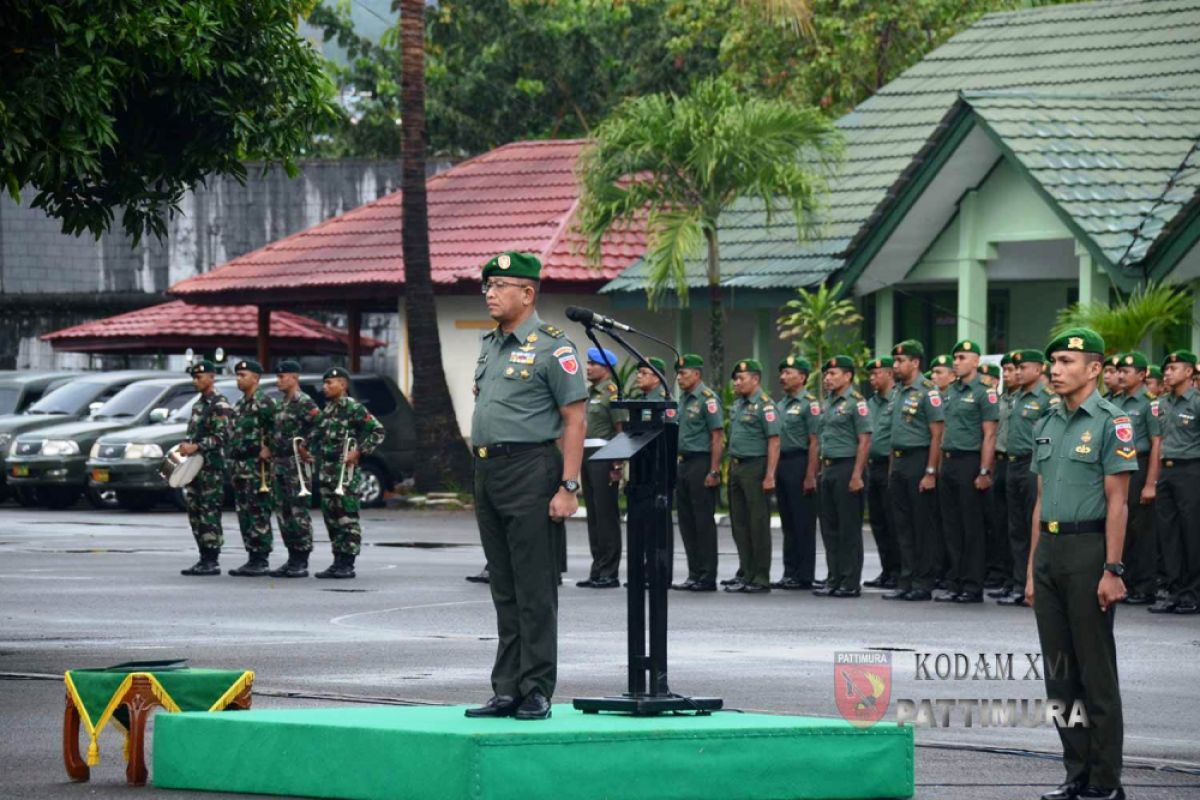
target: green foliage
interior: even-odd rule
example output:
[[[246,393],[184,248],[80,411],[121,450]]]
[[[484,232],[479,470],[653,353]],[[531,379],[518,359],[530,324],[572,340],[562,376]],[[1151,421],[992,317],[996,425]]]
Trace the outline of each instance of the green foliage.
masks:
[[[1147,284],[1139,287],[1127,298],[1112,306],[1097,304],[1074,304],[1060,311],[1051,335],[1056,337],[1068,328],[1081,326],[1093,329],[1102,336],[1109,353],[1122,352],[1141,348],[1145,342],[1191,320],[1192,298],[1190,292],[1158,284]]]
[[[214,174],[245,178],[245,161],[282,162],[288,171],[321,122],[331,114],[330,85],[322,70],[320,56],[296,32],[295,23],[305,4],[297,0],[55,0],[0,4],[0,178],[14,198],[27,185],[37,192],[31,204],[62,220],[64,232],[101,234],[112,225],[115,209],[123,208],[122,227],[136,238],[148,231],[161,236],[186,189]]]
[[[850,355],[860,367],[870,359],[870,352],[860,336],[862,317],[852,301],[842,297],[843,285],[839,283],[832,286],[822,285],[813,290],[797,289],[797,298],[786,302],[777,321],[780,339],[792,341],[792,351],[808,359],[813,365],[818,388],[821,365],[832,355]],[[823,398],[823,389],[818,391]]]

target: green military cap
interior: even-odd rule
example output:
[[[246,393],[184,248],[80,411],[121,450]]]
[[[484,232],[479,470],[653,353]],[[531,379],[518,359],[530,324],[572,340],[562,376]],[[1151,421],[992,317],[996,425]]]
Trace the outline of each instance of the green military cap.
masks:
[[[999,377],[1002,371],[996,365],[989,363],[981,363],[978,368],[978,372],[983,375],[991,377]]]
[[[977,343],[969,339],[962,339],[955,344],[952,349],[951,354],[955,354],[959,352],[964,352],[982,354],[982,350]]]
[[[263,366],[256,361],[251,359],[242,359],[234,367],[234,372],[242,371],[246,371],[261,375],[263,371]]]
[[[782,370],[786,368],[793,368],[805,373],[811,373],[812,369],[811,363],[806,359],[800,356],[790,355],[779,362],[778,369]]]
[[[276,372],[278,374],[300,373],[301,369],[300,363],[296,360],[290,359],[279,362]]]
[[[1042,351],[1035,349],[1023,349],[1021,350],[1016,350],[1011,353],[1011,360],[1013,364],[1018,364],[1033,362],[1044,364],[1046,359]]]
[[[823,363],[823,371],[833,368],[839,368],[853,371],[855,368],[855,364],[852,358],[847,355],[835,355]]]
[[[700,355],[692,353],[685,353],[676,361],[676,369],[703,369],[704,365],[703,359]]]
[[[1047,345],[1046,352],[1048,356],[1062,350],[1091,353],[1103,355],[1105,348],[1104,340],[1097,332],[1088,328],[1078,327],[1065,330]]]
[[[999,362],[1001,367],[1009,365],[1015,363],[1014,358],[1016,351],[1004,354]]]
[[[1121,355],[1119,366],[1125,367],[1126,366],[1141,370],[1147,369],[1149,365],[1148,359],[1145,354],[1140,351],[1130,351]]]
[[[1163,361],[1163,366],[1172,363],[1187,363],[1195,366],[1197,363],[1197,353],[1182,349],[1174,351],[1166,356]]]
[[[953,364],[952,356],[944,354],[935,357],[930,364],[931,367],[945,367],[950,368]]]
[[[187,370],[191,375],[206,374],[214,374],[218,372],[216,365],[210,360],[204,359],[191,365]]]
[[[923,373],[923,375],[926,379],[930,379],[931,381],[933,375],[932,370],[927,370],[927,371]]]
[[[666,368],[665,362],[661,358],[655,357],[649,357],[638,366],[642,367],[649,366],[665,374]]]
[[[1162,368],[1156,365],[1150,365],[1147,370],[1149,377],[1155,378],[1161,381],[1163,377]]]
[[[344,369],[339,367],[332,367],[326,371],[323,376],[323,380],[327,380],[333,378],[341,378],[349,380],[350,376],[348,372]]]
[[[894,362],[892,358],[887,356],[880,356],[869,361],[867,365],[868,369],[889,368],[887,369],[893,368]]]
[[[922,343],[913,339],[908,339],[899,343],[892,348],[892,356],[896,356],[900,355],[911,356],[924,357],[925,353]]]
[[[735,376],[740,372],[750,372],[762,374],[763,370],[761,363],[757,359],[742,359],[736,363],[731,375]]]
[[[1122,353],[1114,353],[1114,354],[1105,359],[1105,366],[1119,367],[1122,363]]]
[[[537,257],[530,254],[511,251],[496,255],[484,265],[482,272],[482,279],[486,280],[493,275],[504,275],[535,280],[540,280],[541,263]]]

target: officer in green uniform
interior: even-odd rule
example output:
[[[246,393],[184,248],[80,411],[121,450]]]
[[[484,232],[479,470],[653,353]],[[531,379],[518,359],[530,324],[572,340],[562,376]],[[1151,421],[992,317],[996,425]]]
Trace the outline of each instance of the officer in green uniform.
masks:
[[[772,555],[768,493],[775,490],[779,453],[780,420],[773,400],[761,387],[762,364],[754,359],[741,359],[732,372],[736,399],[730,411],[728,446],[731,461],[728,480],[731,526],[739,557],[741,580],[725,586],[726,592],[769,593]]]
[[[863,582],[864,586],[891,590],[896,588],[901,568],[901,562],[892,507],[888,499],[892,425],[896,395],[892,357],[880,356],[868,362],[869,379],[873,392],[867,399],[872,427],[872,436],[868,456],[867,497],[867,514],[881,563],[881,572],[876,578]]]
[[[994,477],[993,485],[987,494],[986,517],[986,569],[984,586],[989,597],[996,598],[1010,596],[1013,586],[1013,567],[1008,529],[1007,508],[1008,474],[1007,443],[1007,432],[1017,385],[1016,370],[1013,364],[1013,353],[1005,353],[999,366],[999,380],[996,386],[999,393],[999,416],[996,435]]]
[[[309,555],[312,549],[312,526],[310,516],[311,496],[301,494],[301,469],[305,470],[304,486],[312,493],[312,478],[306,464],[297,463],[298,448],[308,442],[319,410],[314,400],[299,386],[300,363],[294,360],[283,360],[277,368],[277,387],[283,396],[277,405],[269,448],[273,472],[274,503],[281,535],[288,552],[288,560],[284,565],[270,572],[271,577],[295,578],[306,577]]]
[[[964,339],[955,344],[953,354],[956,380],[946,392],[945,422],[940,497],[949,564],[947,577],[948,593],[937,596],[934,600],[964,603],[981,603],[986,564],[986,549],[984,514],[984,494],[991,488],[999,400],[997,392],[984,386],[977,374],[980,350],[977,343]]]
[[[611,407],[611,403],[619,399],[618,388],[613,379],[613,370],[618,360],[611,350],[592,347],[587,352],[586,376],[589,383],[582,475],[582,491],[587,510],[587,528],[592,561],[589,577],[576,583],[579,587],[601,589],[620,587],[618,578],[622,549],[619,498],[621,467],[619,462],[590,460],[591,456],[617,434],[628,419],[628,412]]]
[[[1039,349],[1014,350],[1010,355],[1015,371],[1016,389],[1012,394],[1012,407],[1005,435],[1005,454],[1007,465],[1006,513],[1008,518],[1007,529],[1013,569],[1010,592],[997,598],[998,605],[1025,606],[1025,581],[1030,543],[1032,512],[1036,500],[1037,486],[1036,477],[1031,471],[1034,447],[1034,427],[1041,418],[1055,409],[1060,400],[1045,388],[1042,378],[1045,356]]]
[[[889,478],[889,494],[900,557],[900,567],[895,590],[882,595],[888,600],[929,601],[937,578],[935,557],[938,537],[936,510],[936,485],[944,427],[943,414],[943,399],[935,384],[920,373],[925,358],[923,345],[915,340],[905,340],[892,349],[895,373],[899,383],[896,392],[896,407],[891,420],[891,462]]]
[[[1069,800],[1076,797],[1124,799],[1121,785],[1123,722],[1113,627],[1116,604],[1125,596],[1121,558],[1126,525],[1129,473],[1137,470],[1135,435],[1128,415],[1099,395],[1095,384],[1101,373],[1104,339],[1088,328],[1067,329],[1047,346],[1053,386],[1063,403],[1036,424],[1033,470],[1038,480],[1038,494],[1032,519],[1035,523],[1026,580],[1026,601],[1033,605],[1040,639],[1048,700],[1061,704],[1065,720],[1084,712],[1087,723],[1057,727],[1063,747],[1066,783],[1042,797],[1048,800]]]
[[[949,536],[943,520],[941,496],[943,488],[940,481],[941,457],[939,452],[939,484],[935,490],[935,505],[934,510],[937,534],[932,550],[936,579],[936,588],[946,590],[949,585],[947,579],[949,568],[948,545]],[[929,378],[936,386],[943,400],[943,421],[948,390],[955,380],[952,355],[942,354],[932,358]]]
[[[678,466],[676,492],[679,531],[685,550],[688,566],[688,576],[684,582],[672,585],[672,589],[704,592],[716,591],[718,556],[715,511],[721,472],[724,425],[723,410],[720,397],[702,382],[703,358],[696,354],[684,354],[676,364],[676,380],[679,392]]]
[[[1120,354],[1116,353],[1105,359],[1103,369],[1103,383],[1102,396],[1106,399],[1111,399],[1121,393],[1119,377]]]
[[[320,497],[321,510],[330,539],[334,560],[331,566],[314,576],[323,579],[350,579],[355,577],[354,565],[361,548],[362,531],[359,518],[360,470],[356,468],[364,455],[369,455],[384,442],[385,429],[362,404],[349,396],[350,375],[343,368],[333,367],[323,374],[323,390],[327,401],[315,421],[309,448],[315,455],[321,488]]]
[[[1157,485],[1155,528],[1166,572],[1168,596],[1148,608],[1153,613],[1195,614],[1199,611],[1200,589],[1200,394],[1192,385],[1198,357],[1190,351],[1178,350],[1168,355],[1163,362],[1164,382],[1167,392],[1157,400],[1162,435],[1160,476]]]
[[[817,426],[820,416],[819,399],[806,388],[812,365],[802,357],[790,355],[779,362],[779,381],[784,393],[775,406],[781,419],[779,464],[776,479],[776,495],[781,518],[783,553],[783,577],[771,587],[789,590],[809,590],[813,588],[815,565],[816,506],[815,499],[819,451],[816,439]]]
[[[1152,364],[1147,368],[1146,386],[1149,396],[1153,399],[1160,397],[1164,392],[1162,367]]]
[[[864,478],[872,430],[869,409],[865,399],[853,386],[855,364],[849,356],[837,355],[823,363],[823,378],[826,397],[822,410],[818,434],[822,471],[819,483],[821,533],[827,557],[828,577],[825,586],[812,592],[818,596],[848,598],[860,596],[863,559],[862,526]]]
[[[493,696],[484,706],[466,711],[468,717],[508,717],[530,720],[548,719],[557,676],[558,549],[563,521],[578,509],[578,478],[582,463],[588,393],[576,348],[559,328],[543,323],[536,311],[541,265],[536,256],[508,251],[488,261],[481,272],[487,308],[497,327],[483,336],[474,375],[476,402],[470,434],[475,458],[474,491],[476,514],[490,575],[489,585],[497,617],[498,647],[491,677]]]
[[[203,360],[189,368],[193,384],[201,396],[193,405],[184,441],[179,445],[179,452],[186,457],[199,453],[204,459],[203,467],[188,486],[186,500],[188,521],[199,550],[199,560],[192,566],[181,571],[182,575],[197,576],[220,575],[219,555],[223,542],[221,508],[224,492],[225,459],[224,450],[229,438],[233,409],[223,395],[215,390],[214,383],[217,367],[212,361]]]
[[[259,386],[263,367],[255,360],[241,360],[234,367],[238,387],[243,395],[235,405],[229,441],[226,452],[237,517],[248,559],[246,563],[229,571],[231,576],[264,577],[269,572],[268,558],[272,548],[271,470],[269,456],[268,441],[273,434],[275,403]]]
[[[1130,605],[1148,605],[1154,603],[1156,586],[1156,541],[1154,531],[1154,501],[1161,460],[1161,429],[1156,415],[1157,403],[1149,397],[1144,384],[1148,366],[1146,355],[1138,350],[1119,354],[1120,395],[1112,401],[1130,417],[1134,429],[1139,469],[1130,478],[1128,521],[1125,541],[1126,585],[1130,591],[1124,602]]]
[[[666,364],[661,358],[651,357],[639,365],[634,377],[635,389],[630,394],[631,399],[671,400],[670,394],[655,371],[655,368],[664,375],[666,375]]]

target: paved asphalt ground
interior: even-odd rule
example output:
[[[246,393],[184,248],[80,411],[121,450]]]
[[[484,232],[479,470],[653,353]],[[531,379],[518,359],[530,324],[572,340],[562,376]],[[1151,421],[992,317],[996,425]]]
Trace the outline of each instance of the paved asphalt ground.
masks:
[[[284,708],[364,702],[457,703],[484,701],[489,695],[488,672],[496,643],[487,588],[462,580],[482,567],[482,554],[470,513],[374,510],[364,514],[367,543],[355,582],[181,577],[177,571],[195,560],[190,537],[182,514],[28,510],[0,507],[0,766],[0,798],[215,797],[219,795],[124,788],[119,735],[108,731],[101,740],[102,761],[89,784],[69,784],[61,765],[62,672],[69,668],[103,666],[124,661],[182,657],[197,665],[256,669],[255,706]],[[1025,680],[1025,654],[1038,651],[1035,624],[1028,610],[880,602],[877,591],[848,602],[778,591],[767,596],[671,594],[671,688],[680,693],[721,696],[730,708],[835,716],[833,668],[834,651],[884,648],[893,654],[892,705],[887,719],[895,720],[896,699],[1041,699],[1041,680]],[[1155,619],[1140,608],[1121,608],[1117,625],[1126,719],[1126,786],[1132,799],[1200,798],[1200,617]],[[917,729],[917,798],[1033,799],[1061,778],[1056,735],[1051,728],[966,727],[957,711],[949,727]],[[569,526],[570,570],[561,596],[559,700],[618,692],[624,687],[625,592],[575,589],[589,562],[584,525],[574,520]],[[1013,655],[1013,680],[917,680],[916,654]],[[225,530],[235,532],[221,564],[227,569],[242,562],[234,516],[225,514]],[[728,527],[722,527],[722,574],[733,572],[735,557]],[[318,523],[317,568],[329,561],[327,541]],[[868,535],[868,575],[879,567]]]

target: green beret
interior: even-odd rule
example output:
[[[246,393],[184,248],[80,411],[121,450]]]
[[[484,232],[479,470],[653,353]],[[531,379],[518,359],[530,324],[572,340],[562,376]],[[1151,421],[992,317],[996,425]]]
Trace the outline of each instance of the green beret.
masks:
[[[323,380],[327,380],[333,378],[341,378],[349,380],[350,376],[346,370],[340,367],[332,367],[325,372],[323,376]]]
[[[496,255],[484,265],[482,272],[482,279],[486,281],[491,275],[503,275],[534,280],[540,280],[541,263],[536,256],[530,254],[511,251]]]
[[[996,365],[989,363],[981,363],[978,368],[978,372],[983,375],[990,377],[1000,377],[1001,372],[1000,368]]]
[[[1124,367],[1130,367],[1141,370],[1147,369],[1149,365],[1148,359],[1145,354],[1140,351],[1130,351],[1121,355],[1119,366]]]
[[[736,376],[740,372],[752,372],[761,375],[763,371],[761,363],[755,359],[743,359],[737,362],[732,372],[732,376]]]
[[[643,367],[650,366],[665,374],[666,368],[665,362],[661,358],[655,357],[649,357],[638,366]]]
[[[283,374],[300,373],[301,369],[300,363],[296,360],[288,359],[280,362],[277,367],[276,374]]]
[[[234,367],[234,372],[242,371],[246,371],[261,375],[263,371],[263,366],[256,361],[251,359],[244,359],[236,363]]]
[[[805,373],[812,373],[812,368],[811,363],[806,359],[800,356],[790,355],[780,361],[778,367],[781,371],[786,368],[793,368]]]
[[[965,352],[978,354],[982,354],[982,350],[976,342],[968,339],[964,339],[957,342],[953,347],[951,353],[952,355],[961,352]]]
[[[1046,360],[1042,351],[1035,349],[1014,350],[1011,354],[1012,363],[1018,365],[1023,363],[1034,362],[1040,364],[1044,364]]]
[[[703,369],[704,365],[703,359],[700,355],[692,353],[685,353],[676,361],[676,369]]]
[[[191,375],[206,374],[216,374],[218,369],[212,360],[204,359],[191,365],[187,370]]]
[[[1161,381],[1163,377],[1162,368],[1156,365],[1150,365],[1147,370],[1148,373],[1148,377],[1152,377],[1157,379]]]
[[[892,356],[903,355],[924,358],[925,352],[922,343],[913,339],[909,339],[901,342],[892,348]]]
[[[1105,366],[1110,366],[1118,369],[1122,362],[1123,353],[1115,353],[1105,359]]]
[[[823,371],[833,368],[839,368],[852,371],[855,371],[855,364],[852,358],[847,355],[835,355],[823,363]]]
[[[1183,349],[1174,351],[1166,356],[1163,361],[1163,367],[1171,363],[1187,363],[1196,366],[1197,362],[1197,357],[1196,353]]]
[[[892,358],[887,356],[881,356],[871,360],[866,364],[869,369],[887,368],[890,369],[894,367],[894,362]]]
[[[944,354],[935,357],[932,361],[930,367],[941,367],[952,368],[953,362],[952,356]]]
[[[1056,352],[1064,350],[1070,351],[1091,353],[1103,355],[1105,351],[1104,339],[1096,331],[1082,327],[1078,327],[1065,330],[1048,344],[1045,351],[1048,357]]]
[[[1005,353],[1002,357],[999,363],[1001,367],[1003,367],[1015,363],[1014,358],[1016,354],[1016,351],[1009,353]]]
[[[929,370],[922,374],[927,379],[932,379],[932,374],[933,376],[932,370]]]

